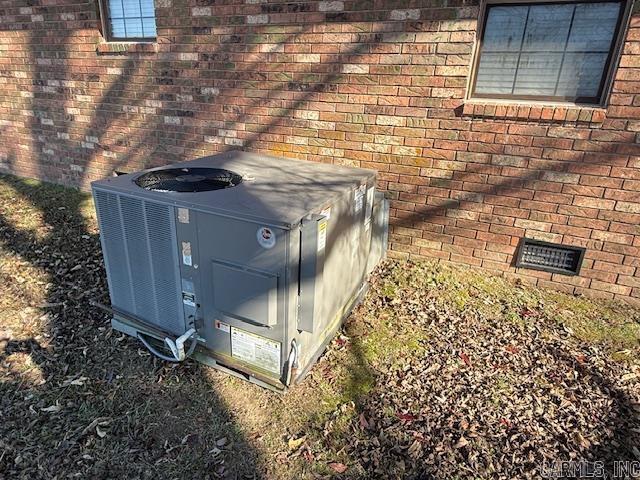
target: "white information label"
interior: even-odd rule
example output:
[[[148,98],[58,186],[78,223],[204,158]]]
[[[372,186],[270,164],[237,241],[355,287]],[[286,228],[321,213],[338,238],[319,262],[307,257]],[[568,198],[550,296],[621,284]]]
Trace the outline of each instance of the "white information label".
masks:
[[[188,224],[189,222],[189,210],[185,208],[178,208],[178,219],[180,223],[184,223]]]
[[[185,265],[192,266],[191,246],[190,242],[182,242],[182,252],[183,262]]]
[[[231,350],[232,356],[246,362],[273,373],[280,374],[280,369],[281,345],[280,343],[240,329],[231,326]]]

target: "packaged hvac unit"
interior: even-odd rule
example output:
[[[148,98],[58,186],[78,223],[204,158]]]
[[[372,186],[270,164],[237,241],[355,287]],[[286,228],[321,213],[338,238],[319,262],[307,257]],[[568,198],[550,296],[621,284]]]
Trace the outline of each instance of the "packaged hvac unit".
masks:
[[[282,391],[305,375],[365,291],[367,276],[384,255],[387,239],[388,202],[375,189],[375,171],[291,160],[243,152],[230,152],[165,167],[101,180],[92,184],[110,293],[113,328],[140,339],[156,355],[174,362],[189,357],[267,387]]]

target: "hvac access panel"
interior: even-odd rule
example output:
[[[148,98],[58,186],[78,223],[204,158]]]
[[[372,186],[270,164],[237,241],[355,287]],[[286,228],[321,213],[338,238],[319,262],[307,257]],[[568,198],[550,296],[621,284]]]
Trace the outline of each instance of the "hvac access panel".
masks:
[[[261,371],[265,374],[276,378],[280,378],[286,350],[283,346],[286,332],[285,312],[285,286],[289,232],[272,226],[196,211],[176,208],[177,245],[181,253],[181,275],[183,283],[192,282],[195,292],[183,291],[183,300],[193,293],[199,336],[204,340],[206,348],[223,361],[227,359]],[[184,308],[191,308],[187,301]]]
[[[366,281],[365,270],[371,242],[375,188],[374,182],[363,179],[359,185],[344,192],[341,196],[321,205],[317,212],[303,219],[301,227],[299,300],[300,304],[295,338],[299,345],[301,371],[303,375],[339,327],[342,320],[362,292]]]

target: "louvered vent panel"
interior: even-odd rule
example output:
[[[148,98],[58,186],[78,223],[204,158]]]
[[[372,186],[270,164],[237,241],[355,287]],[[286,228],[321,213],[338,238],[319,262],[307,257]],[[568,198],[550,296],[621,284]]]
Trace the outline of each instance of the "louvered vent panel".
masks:
[[[119,197],[117,195],[96,190],[95,195],[96,208],[98,215],[101,237],[110,289],[111,301],[113,306],[128,313],[135,314],[127,254],[124,246],[125,242],[120,213]]]
[[[135,310],[136,316],[143,318],[156,317],[157,313],[155,302],[154,280],[151,266],[147,227],[142,200],[121,196],[120,203],[126,242],[126,247],[130,260],[129,265],[133,290]]]
[[[179,306],[177,298],[182,295],[179,287],[177,250],[173,222],[173,212],[171,207],[145,201],[145,211],[149,233],[149,242],[151,254],[151,266],[154,276],[155,293],[158,320],[167,330],[180,334],[184,333],[184,323],[182,319],[182,309],[178,310]]]
[[[177,255],[172,212],[172,207],[145,201],[135,198],[104,193],[97,191],[96,200],[106,257],[113,306],[131,314],[172,333],[181,334],[184,329],[183,315],[178,303],[180,298]]]

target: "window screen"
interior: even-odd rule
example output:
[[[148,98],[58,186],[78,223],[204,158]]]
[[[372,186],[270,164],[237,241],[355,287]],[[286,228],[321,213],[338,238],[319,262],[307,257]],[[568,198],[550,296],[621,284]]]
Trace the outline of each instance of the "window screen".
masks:
[[[505,4],[487,5],[482,39],[476,68],[473,96],[480,97],[536,99],[552,99],[592,103],[599,103],[624,7],[623,2],[605,2],[524,4]]]
[[[156,28],[154,4],[154,0],[105,0],[105,7],[107,14],[109,36],[111,40],[150,39],[156,38]]]

